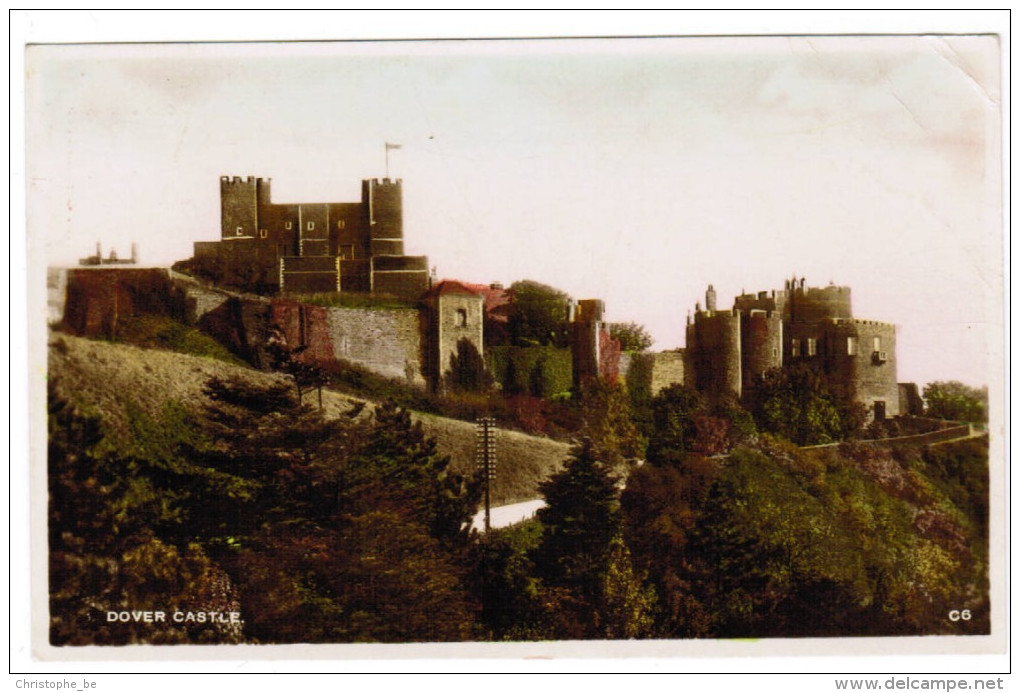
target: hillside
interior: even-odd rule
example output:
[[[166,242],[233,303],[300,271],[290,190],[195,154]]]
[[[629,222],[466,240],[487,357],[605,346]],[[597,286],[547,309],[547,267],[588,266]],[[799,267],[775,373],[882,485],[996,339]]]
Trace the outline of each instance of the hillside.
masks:
[[[50,338],[49,361],[49,378],[62,395],[101,417],[110,439],[123,441],[127,435],[127,409],[134,404],[152,417],[158,417],[167,401],[175,401],[191,407],[204,403],[203,386],[211,377],[239,378],[255,383],[268,384],[289,381],[285,376],[233,365],[216,360],[155,349],[146,349],[53,333]],[[499,431],[496,478],[493,489],[493,503],[499,505],[536,498],[538,483],[559,467],[570,449],[567,444],[510,431]],[[475,450],[475,426],[471,423],[431,415],[415,414],[429,436],[434,437],[441,452],[451,457],[453,467],[463,471],[473,469]],[[345,394],[324,390],[322,403],[328,415],[338,415],[365,401]],[[369,405],[362,417],[372,409]]]

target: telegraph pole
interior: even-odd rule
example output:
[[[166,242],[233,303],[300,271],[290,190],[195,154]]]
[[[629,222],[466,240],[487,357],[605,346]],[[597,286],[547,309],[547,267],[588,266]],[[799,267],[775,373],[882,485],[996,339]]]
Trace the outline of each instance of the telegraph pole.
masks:
[[[485,532],[489,531],[491,527],[490,507],[491,497],[491,484],[495,477],[495,465],[496,461],[495,448],[495,419],[488,417],[482,417],[477,420],[477,429],[476,433],[477,451],[476,463],[483,476],[484,490],[484,522]]]

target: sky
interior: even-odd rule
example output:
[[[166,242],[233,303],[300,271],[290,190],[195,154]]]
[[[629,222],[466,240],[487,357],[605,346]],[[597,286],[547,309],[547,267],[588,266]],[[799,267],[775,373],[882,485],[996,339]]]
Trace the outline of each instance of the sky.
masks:
[[[794,273],[810,286],[850,285],[855,317],[896,323],[899,381],[961,380],[976,386],[1001,376],[1003,291],[999,43],[991,36],[777,37],[583,40],[35,46],[25,54],[29,263],[66,266],[93,252],[96,242],[125,256],[135,241],[144,264],[167,265],[191,255],[193,241],[219,239],[219,176],[272,177],[274,202],[358,202],[361,179],[386,175],[385,142],[401,144],[389,157],[389,174],[403,179],[405,252],[428,255],[439,277],[479,282],[537,280],[581,298],[603,298],[609,320],[645,324],[659,350],[683,346],[686,316],[713,283],[722,309],[740,292],[778,289]]]

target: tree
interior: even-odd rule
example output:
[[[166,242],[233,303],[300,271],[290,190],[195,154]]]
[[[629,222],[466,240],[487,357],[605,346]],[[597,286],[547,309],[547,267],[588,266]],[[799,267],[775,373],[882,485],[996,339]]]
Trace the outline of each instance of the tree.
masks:
[[[607,564],[600,586],[597,615],[602,635],[610,639],[631,639],[651,635],[653,623],[652,612],[655,601],[655,593],[653,589],[644,585],[643,577],[637,574],[632,565],[630,553],[622,537],[617,535],[611,542],[606,560]]]
[[[318,395],[318,406],[322,410],[322,388],[328,384],[328,376],[322,368],[299,358],[307,349],[307,345],[300,346],[293,349],[289,348],[281,328],[277,325],[273,325],[268,328],[265,340],[264,347],[269,357],[270,367],[288,374],[293,378],[297,392],[299,405],[303,400],[303,391],[307,388],[316,388]]]
[[[127,445],[115,447],[105,440],[98,420],[83,416],[58,397],[51,402],[50,461],[51,633],[54,644],[92,644],[234,642],[317,642],[455,640],[475,637],[475,607],[465,586],[469,522],[477,505],[478,484],[448,471],[449,462],[405,412],[392,405],[380,406],[372,420],[324,417],[321,412],[299,405],[287,385],[263,385],[240,378],[207,382],[204,405],[191,411],[169,402],[157,420],[127,401]],[[241,610],[244,625],[190,624],[168,627],[150,624],[107,624],[105,610]]]
[[[647,460],[654,464],[679,464],[684,452],[694,451],[694,445],[697,434],[696,418],[706,411],[706,403],[702,395],[692,388],[677,384],[673,384],[663,390],[653,398],[651,405],[652,413],[653,433],[650,439],[647,452]]]
[[[923,390],[923,397],[926,403],[926,414],[931,417],[955,421],[984,422],[988,421],[988,391],[987,386],[979,388],[970,387],[958,381],[934,381],[925,386]]]
[[[582,425],[581,434],[591,442],[596,457],[601,460],[612,470],[621,471],[621,467],[626,463],[640,459],[644,454],[647,442],[640,434],[632,419],[631,404],[626,392],[620,387],[610,385],[600,382],[594,382],[583,386],[580,396]]]
[[[822,444],[840,440],[859,430],[864,420],[863,407],[855,402],[848,391],[837,389],[813,364],[801,363],[786,368],[770,370],[764,374],[755,391],[752,412],[761,430],[782,436],[800,445]]]
[[[593,611],[597,606],[602,582],[608,565],[610,545],[623,526],[619,508],[617,482],[603,463],[597,458],[591,441],[587,440],[573,450],[562,471],[552,476],[539,487],[547,505],[538,511],[537,516],[543,527],[542,537],[533,557],[537,570],[552,599],[560,604],[563,634],[569,637],[581,633],[591,638],[598,631]]]
[[[374,511],[389,510],[410,516],[426,528],[430,536],[452,545],[464,543],[472,516],[478,507],[481,490],[480,480],[463,476],[450,470],[450,458],[438,453],[435,440],[426,436],[420,422],[412,422],[409,412],[390,402],[377,406],[372,421],[359,436],[360,444],[340,470],[340,484],[338,498],[343,514],[356,515]]]
[[[481,605],[480,616],[491,639],[516,641],[525,640],[553,639],[557,635],[550,626],[546,603],[541,597],[541,587],[531,555],[538,543],[543,528],[535,519],[504,528],[494,529],[482,535],[471,547],[471,585]]]
[[[721,466],[720,461],[691,456],[683,465],[646,464],[632,471],[621,497],[621,507],[625,520],[624,538],[631,552],[634,571],[646,575],[648,583],[656,589],[656,600],[653,611],[655,636],[689,638],[710,636],[717,616],[700,601],[697,586],[711,580],[711,576],[700,564],[692,563],[687,549],[699,519],[701,508]]]
[[[513,283],[509,290],[512,297],[509,319],[510,333],[514,344],[518,346],[531,346],[560,345],[565,336],[565,328],[567,307],[571,299],[568,294],[552,287],[529,280],[524,280]]]
[[[474,392],[489,389],[494,381],[487,369],[484,360],[473,343],[468,338],[463,338],[457,341],[456,352],[450,356],[450,368],[445,377],[449,388],[454,391],[467,392]]]
[[[129,423],[136,440],[133,449],[116,450],[105,437],[101,421],[67,402],[51,379],[49,393],[48,493],[50,643],[55,645],[221,643],[241,642],[241,631],[235,626],[211,623],[108,622],[108,611],[236,611],[236,590],[226,574],[211,562],[200,544],[156,535],[162,528],[175,526],[181,521],[180,489],[161,487],[159,471],[174,474],[175,462],[171,454],[152,456],[165,445],[172,446],[184,422],[176,417],[177,409],[167,408],[168,433],[162,435],[152,421],[129,409]]]
[[[638,324],[634,322],[626,323],[610,323],[607,325],[610,335],[620,342],[621,350],[625,352],[643,352],[650,348],[654,342],[654,340],[643,325]]]

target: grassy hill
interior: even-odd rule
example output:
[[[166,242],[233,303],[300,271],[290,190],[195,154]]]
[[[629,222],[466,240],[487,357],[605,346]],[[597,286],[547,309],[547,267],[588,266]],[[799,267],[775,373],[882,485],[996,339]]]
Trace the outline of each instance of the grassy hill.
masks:
[[[206,400],[201,388],[211,377],[240,378],[255,383],[269,384],[290,381],[283,375],[264,372],[218,360],[157,349],[148,349],[52,333],[49,348],[49,377],[61,394],[101,418],[111,440],[125,442],[128,435],[128,408],[135,406],[154,418],[159,418],[167,401],[175,401],[188,406],[199,406]],[[537,498],[537,484],[558,469],[568,454],[569,445],[512,431],[499,431],[496,478],[493,490],[493,503],[499,505]],[[415,414],[429,436],[434,437],[440,450],[451,458],[453,467],[469,471],[474,466],[475,444],[475,426],[471,423],[431,415]],[[350,395],[324,390],[323,405],[327,415],[339,415],[366,401]],[[372,407],[370,401],[361,416],[369,415]]]

